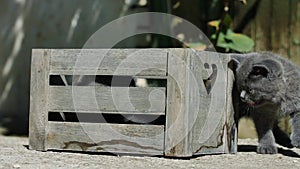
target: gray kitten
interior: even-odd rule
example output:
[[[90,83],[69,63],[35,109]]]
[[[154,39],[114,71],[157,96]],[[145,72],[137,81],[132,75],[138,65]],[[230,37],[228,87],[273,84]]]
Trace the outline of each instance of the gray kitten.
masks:
[[[238,103],[236,107],[238,119],[243,115],[247,115],[253,119],[257,131],[259,144],[257,150],[258,153],[265,154],[272,154],[277,153],[277,148],[274,141],[287,147],[295,146],[295,147],[300,148],[300,68],[289,61],[271,52],[264,52],[260,53],[238,54],[230,54],[237,65],[235,73],[236,90],[240,96],[234,98],[234,102]],[[293,128],[292,127],[291,141],[277,125],[278,119],[283,116],[290,116]]]

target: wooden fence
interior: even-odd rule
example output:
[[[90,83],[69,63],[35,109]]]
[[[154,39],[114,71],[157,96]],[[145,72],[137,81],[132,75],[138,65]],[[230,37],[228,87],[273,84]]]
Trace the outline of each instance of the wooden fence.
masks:
[[[255,41],[255,51],[268,50],[281,54],[283,56],[288,58],[296,64],[300,66],[300,0],[247,0],[248,4],[246,6],[236,1],[235,25],[235,29],[240,30],[247,34]],[[241,24],[245,21],[245,25]],[[244,26],[244,30],[241,30],[243,28]],[[251,21],[247,23],[247,21]]]

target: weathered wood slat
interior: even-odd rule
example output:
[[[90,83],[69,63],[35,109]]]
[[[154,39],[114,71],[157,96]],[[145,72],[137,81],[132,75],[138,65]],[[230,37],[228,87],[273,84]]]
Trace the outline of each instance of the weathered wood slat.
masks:
[[[50,86],[49,89],[49,102],[48,100],[49,111],[64,112],[120,112],[141,113],[139,112],[161,115],[165,114],[165,88],[161,87],[146,87],[142,88],[136,87],[129,88],[125,87],[115,87],[93,86]]]
[[[290,10],[289,10],[291,18],[290,19],[290,25],[289,46],[289,59],[293,62],[299,66],[300,66],[300,26],[300,1],[298,0],[290,0]]]
[[[255,40],[255,51],[270,50],[272,50],[271,45],[271,41],[270,37],[271,37],[270,25],[272,25],[272,19],[271,21],[272,16],[271,11],[272,11],[271,6],[272,8],[272,1],[268,0],[269,1],[261,1],[257,12],[256,15],[259,16],[254,22],[253,25],[252,29],[254,29],[255,30],[251,32],[254,34],[250,36]]]
[[[189,79],[188,79],[190,56],[190,50],[170,49],[170,56],[168,60],[168,72],[167,97],[168,98],[167,102],[166,115],[167,113],[166,122],[165,145],[165,156],[192,156],[191,146],[189,143],[190,139],[189,132],[189,109],[188,105],[189,95],[188,88],[189,90]]]
[[[164,126],[142,125],[107,124],[68,123],[48,122],[47,143],[47,149],[60,150],[86,151],[97,152],[127,153],[141,154],[154,155],[162,155],[164,147]]]
[[[88,49],[90,50],[82,49],[51,49],[50,72],[52,74],[66,74],[73,75],[71,74],[82,75],[86,74],[89,75],[134,75],[157,76],[166,76],[167,60],[167,50],[165,49],[110,49],[111,50],[103,49]]]
[[[42,50],[36,49],[32,51],[32,64],[31,73],[30,96],[30,105],[29,128],[29,148],[31,149],[45,151],[45,139],[46,132],[45,130],[47,122],[47,104],[48,90],[49,78],[48,80],[49,72],[49,62],[50,54],[49,50]]]
[[[271,13],[272,17],[268,19],[272,20],[271,21],[270,29],[271,33],[271,39],[272,51],[278,53],[279,53],[283,56],[288,56],[289,39],[289,31],[286,30],[289,29],[290,24],[289,21],[290,16],[289,13],[289,0],[281,1],[283,0],[274,0],[270,3],[273,5],[271,7],[272,9]]]
[[[229,153],[226,150],[227,146],[226,141],[227,137],[226,128],[226,116],[227,104],[226,100],[227,82],[227,66],[229,57],[218,53],[206,52],[196,52],[191,55],[191,64],[190,69],[197,81],[195,88],[201,92],[199,100],[199,104],[194,103],[194,106],[191,105],[190,112],[199,112],[196,114],[190,114],[190,116],[194,116],[195,118],[194,124],[191,132],[192,134],[192,138],[191,142],[193,154],[201,154],[224,153]],[[199,67],[203,69],[205,63],[206,66],[205,70],[209,72],[209,80],[205,86],[200,82],[204,77],[199,74]],[[196,96],[194,96],[194,101]]]
[[[227,71],[227,88],[226,95],[228,96],[232,96],[232,97],[227,97],[226,99],[227,103],[226,104],[227,108],[226,113],[226,125],[227,123],[226,129],[226,133],[228,133],[226,140],[225,138],[227,149],[229,149],[224,152],[228,153],[232,153],[233,154],[237,153],[237,145],[238,140],[237,129],[237,125],[235,122],[235,118],[234,120],[235,114],[233,104],[233,98],[232,94],[233,89],[234,85],[234,75],[233,70],[231,70],[228,66]]]
[[[193,127],[191,130],[192,138],[190,143],[192,147],[193,154],[210,154],[216,152],[224,152],[224,146],[220,139],[224,135],[219,131],[223,130],[224,119],[223,121],[222,118],[224,115],[224,106],[222,101],[218,102],[215,95],[216,91],[221,98],[222,96],[222,92],[225,92],[225,90],[220,90],[219,80],[221,80],[223,84],[222,83],[223,88],[226,84],[226,81],[222,80],[225,71],[224,70],[222,61],[220,58],[218,53],[204,52],[194,52],[191,58],[191,64],[190,69],[197,81],[196,85],[194,90],[199,90],[201,94],[197,101],[199,102],[197,105],[191,106],[191,112],[195,112],[193,115],[189,114],[195,118]],[[208,71],[208,77],[204,77],[200,75],[202,74],[197,73],[201,67],[203,71]],[[207,79],[211,79],[206,82],[207,86],[204,85],[202,79]],[[205,150],[208,146],[210,151],[205,152]],[[204,65],[205,63],[207,68],[204,70]]]
[[[191,50],[184,50],[172,49],[170,52],[168,71],[169,75],[168,77],[167,96],[168,100],[167,105],[167,113],[165,144],[165,155],[170,156],[189,156],[193,154],[229,153],[231,139],[229,130],[231,129],[231,126],[226,126],[227,122],[233,119],[233,113],[227,113],[227,99],[227,76],[229,56],[216,53],[195,51]],[[208,79],[205,86],[203,80]]]

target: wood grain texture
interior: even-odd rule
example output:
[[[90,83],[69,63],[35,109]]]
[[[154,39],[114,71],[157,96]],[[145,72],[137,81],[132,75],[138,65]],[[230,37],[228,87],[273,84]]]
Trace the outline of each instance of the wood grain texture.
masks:
[[[252,18],[248,18],[248,21],[245,26],[245,30],[239,30],[249,35],[255,42],[255,51],[266,51],[264,50],[272,51],[281,55],[288,58],[298,65],[300,65],[300,60],[298,56],[300,49],[300,36],[299,32],[300,20],[300,4],[299,0],[267,0],[263,1],[255,0],[249,0],[249,3],[247,0],[247,5],[236,5],[234,21],[235,25],[242,22],[244,18],[245,13],[249,13],[254,12]],[[252,7],[255,3],[259,4],[257,10],[250,11]],[[240,4],[237,1],[236,4]]]
[[[98,85],[94,86],[49,86],[49,72],[63,76],[74,70],[74,57],[80,50],[38,50],[37,55],[43,55],[46,60],[33,56],[32,83],[32,94],[31,125],[30,145],[32,149],[41,150],[66,150],[81,151],[127,153],[151,155],[161,155],[177,157],[188,157],[194,155],[236,152],[236,136],[233,115],[231,95],[233,78],[228,69],[229,56],[210,52],[197,51],[190,49],[168,49],[144,51],[143,56],[147,56],[151,63],[141,63],[155,66],[157,61],[168,62],[153,69],[147,69],[146,73],[139,73],[136,77],[144,77],[158,79],[167,79],[167,87],[111,87]],[[110,113],[148,115],[166,115],[166,125],[140,125],[124,124],[90,123],[61,122],[47,121],[47,112]],[[133,49],[119,49],[111,52],[104,65],[95,71],[101,75],[113,75],[116,67],[126,59],[126,54],[131,53]],[[141,60],[136,60],[131,63],[127,62],[126,72],[120,75],[134,75],[133,71]],[[97,56],[98,51],[101,55],[102,50],[85,50],[87,61]],[[162,51],[163,54],[154,55],[163,58],[153,62],[152,57],[156,51]],[[77,75],[92,73],[85,68]],[[112,64],[112,70],[108,66]]]
[[[231,140],[237,138],[232,138],[230,130],[234,128],[232,123],[228,123],[233,121],[234,117],[232,110],[228,107],[231,102],[227,98],[232,96],[229,90],[228,81],[234,79],[227,79],[228,63],[231,58],[227,55],[222,55],[217,53],[189,50],[172,49],[169,54],[168,65],[167,107],[166,111],[167,119],[166,123],[165,150],[165,156],[187,156],[199,154],[205,154],[228,153],[231,149]],[[206,85],[203,83],[206,79]]]
[[[232,70],[233,69],[228,68],[227,73],[227,77],[228,81],[227,86],[227,96],[226,100],[227,100],[226,106],[227,108],[226,112],[227,116],[226,115],[226,120],[227,128],[226,126],[227,131],[226,132],[227,134],[226,145],[227,146],[226,153],[236,154],[237,152],[238,146],[237,148],[238,142],[238,138],[237,131],[238,133],[237,125],[235,122],[235,117],[233,103],[232,93],[234,82],[234,74]]]
[[[298,0],[289,0],[290,2],[290,11],[289,9],[290,15],[290,22],[289,47],[289,59],[299,66],[300,66],[300,25],[300,1]]]
[[[49,122],[49,128],[47,136],[47,148],[55,150],[66,150],[81,151],[100,152],[127,153],[136,154],[159,155],[163,155],[164,141],[164,126],[138,125],[110,124],[96,124],[74,123],[65,123]]]
[[[141,88],[137,87],[115,87],[93,86],[49,86],[49,100],[48,105],[49,107],[48,111],[63,112],[118,112],[139,113],[163,115],[165,114],[165,88],[161,87],[145,87]]]
[[[168,74],[167,95],[168,101],[167,99],[166,116],[167,114],[166,121],[165,146],[165,156],[192,156],[191,146],[189,143],[190,139],[189,130],[189,121],[188,106],[189,94],[188,89],[189,85],[188,74],[190,58],[190,50],[174,49],[170,49],[168,61]]]
[[[157,76],[166,76],[167,58],[167,49],[108,49],[67,49],[51,49],[50,74],[86,75],[134,75]]]
[[[49,66],[50,50],[44,50],[34,49],[32,52],[32,64],[31,73],[30,96],[30,100],[29,133],[29,149],[39,150],[43,151],[46,150],[45,144],[45,139],[47,123],[47,116],[48,112],[47,107],[48,87],[49,81],[48,77],[49,75]]]
[[[226,123],[227,107],[226,98],[232,96],[227,94],[227,70],[228,56],[217,53],[207,52],[195,52],[192,56],[191,69],[197,80],[198,89],[200,92],[200,104],[198,104],[198,115],[194,117],[196,117],[196,121],[193,127],[192,132],[193,137],[191,144],[192,144],[193,154],[207,154],[224,153],[228,153],[226,150],[226,140],[228,139],[228,135],[226,133]],[[210,80],[211,90],[209,93],[202,83],[201,79],[206,79],[200,76],[198,72],[199,70],[199,66],[202,67],[203,71],[207,71],[210,76]],[[203,64],[210,65],[204,68]]]
[[[288,57],[289,39],[289,32],[288,30],[290,25],[289,24],[289,20],[290,14],[289,16],[290,11],[289,6],[289,0],[281,1],[283,0],[272,0],[271,9],[272,9],[271,13],[272,17],[270,18],[271,22],[270,28],[271,34],[271,43],[272,51],[273,51],[280,54],[285,57]]]
[[[271,0],[266,0],[264,1],[260,1],[260,3],[256,16],[260,16],[255,19],[253,24],[254,24],[253,28],[256,30],[252,33],[255,33],[251,36],[255,39],[255,50],[257,51],[266,50],[270,50],[272,49],[271,44],[271,38],[272,34],[271,33],[271,29],[270,25],[272,25],[271,21],[272,15],[272,7],[271,9],[272,4]]]

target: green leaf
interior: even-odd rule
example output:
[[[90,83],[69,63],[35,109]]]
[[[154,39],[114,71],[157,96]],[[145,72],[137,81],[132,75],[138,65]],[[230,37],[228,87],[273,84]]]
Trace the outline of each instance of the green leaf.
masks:
[[[224,18],[222,23],[223,25],[224,26],[228,28],[228,26],[229,28],[232,22],[232,19],[230,15],[228,14],[226,14]],[[218,30],[219,30],[221,22],[220,20],[214,20],[207,23],[207,24],[212,27],[215,27],[217,31]]]
[[[223,20],[223,25],[227,27],[228,28],[231,26],[232,20],[231,16],[228,14],[226,14]]]
[[[209,22],[208,21],[208,25],[212,27],[215,27],[217,31],[218,29],[219,31],[220,20],[214,20]]]
[[[239,52],[251,52],[254,46],[254,41],[250,38],[247,36],[243,34],[234,33],[231,29],[228,29],[227,33],[225,34],[222,32],[220,32],[217,44],[217,46],[223,48],[227,51],[230,49]],[[212,39],[216,39],[216,35],[214,35],[213,34]]]

